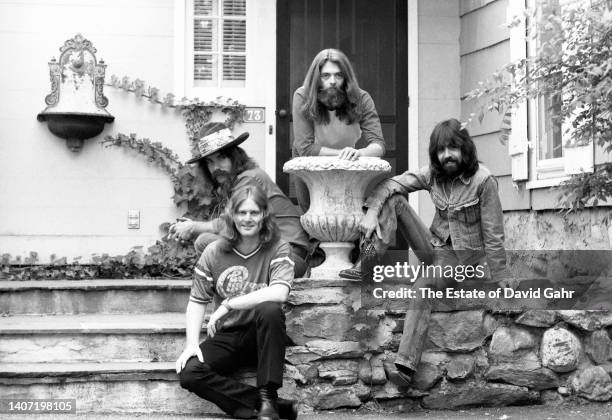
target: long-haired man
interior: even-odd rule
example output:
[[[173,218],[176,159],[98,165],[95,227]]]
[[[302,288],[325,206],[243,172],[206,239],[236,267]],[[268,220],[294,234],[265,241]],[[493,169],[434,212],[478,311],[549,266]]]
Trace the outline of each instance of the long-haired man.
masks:
[[[360,88],[352,66],[345,54],[338,50],[329,48],[321,51],[314,58],[307,72],[302,86],[294,92],[292,108],[294,140],[293,151],[294,157],[305,156],[337,156],[341,159],[355,160],[362,156],[382,157],[386,151],[379,118],[373,101],[369,93]],[[295,185],[298,201],[304,210],[308,208],[309,202],[308,191],[304,183],[298,180]],[[366,146],[360,149],[356,149],[356,143],[362,137]]]
[[[364,238],[371,239],[379,255],[383,254],[393,239],[398,228],[420,260],[435,267],[481,267],[482,275],[473,275],[475,281],[488,280],[507,282],[502,209],[496,179],[487,168],[478,161],[476,147],[467,130],[455,118],[438,123],[430,136],[429,151],[430,164],[413,173],[409,171],[381,182],[366,202],[367,212],[360,222],[360,230]],[[408,308],[403,333],[395,363],[398,370],[396,378],[400,384],[407,384],[419,361],[427,331],[431,306],[428,298],[423,298],[420,289],[428,288],[441,289],[458,285],[463,279],[451,276],[434,275],[417,279],[413,286],[417,296],[408,300]],[[436,210],[430,229],[426,227],[408,203],[408,194],[419,190],[428,190]],[[340,277],[361,278],[372,267],[365,267],[361,258],[353,268],[341,272]]]
[[[292,285],[294,272],[289,245],[279,238],[278,230],[271,215],[266,193],[255,185],[248,185],[233,192],[223,215],[224,227],[221,238],[207,246],[195,267],[194,279],[187,309],[186,346],[176,362],[176,371],[180,376],[181,386],[216,404],[233,418],[257,418],[261,420],[296,419],[297,413],[294,401],[278,400],[277,390],[282,386],[286,336],[285,317],[281,304],[287,300]],[[228,376],[242,366],[254,366],[257,370],[257,388],[242,383]],[[200,334],[206,306],[212,300],[215,308],[207,324],[207,339],[200,344]]]
[[[292,253],[291,257],[295,263],[295,277],[302,277],[308,268],[306,262],[311,247],[309,239],[300,222],[301,212],[278,187],[265,171],[258,167],[239,145],[249,137],[247,132],[235,138],[224,123],[214,122],[203,125],[198,142],[198,154],[187,162],[197,164],[206,180],[212,183],[215,195],[219,204],[209,220],[201,221],[182,219],[171,227],[171,232],[177,239],[190,240],[196,237],[194,245],[197,252],[202,253],[206,246],[220,238],[219,234],[224,226],[219,216],[231,194],[238,189],[250,184],[259,186],[265,193],[269,202],[271,215],[275,217],[282,239],[289,243]]]

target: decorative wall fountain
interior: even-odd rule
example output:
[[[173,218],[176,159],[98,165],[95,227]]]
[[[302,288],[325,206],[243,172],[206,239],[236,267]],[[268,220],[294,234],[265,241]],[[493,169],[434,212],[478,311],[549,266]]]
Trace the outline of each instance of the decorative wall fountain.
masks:
[[[91,42],[84,38],[81,34],[77,34],[74,38],[67,40],[60,49],[61,54],[57,62],[54,57],[49,63],[51,84],[51,93],[44,99],[48,106],[36,117],[40,122],[47,121],[49,129],[56,136],[66,139],[68,148],[74,152],[81,150],[84,140],[100,134],[104,128],[104,124],[114,121],[114,117],[105,110],[109,100],[103,94],[104,79],[106,66],[102,59],[98,62],[95,55],[96,51]]]
[[[326,255],[326,261],[320,266],[312,269],[311,278],[337,278],[340,270],[351,267],[349,255],[354,246],[353,242],[359,237],[358,225],[363,214],[364,193],[369,183],[378,176],[391,171],[391,165],[382,159],[371,157],[362,157],[355,161],[341,160],[336,157],[300,157],[288,161],[283,168],[284,172],[292,173],[304,180],[310,192],[310,207],[301,219],[304,229],[312,236],[322,241],[320,245]]]

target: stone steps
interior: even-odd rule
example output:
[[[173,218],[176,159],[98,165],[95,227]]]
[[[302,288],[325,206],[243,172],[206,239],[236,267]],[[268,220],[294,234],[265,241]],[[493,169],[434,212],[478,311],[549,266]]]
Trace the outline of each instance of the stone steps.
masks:
[[[158,279],[102,279],[91,280],[0,281],[0,314],[18,315],[31,314],[77,314],[88,313],[92,314],[121,313],[139,313],[184,312],[187,303],[192,280]]]
[[[144,363],[123,362],[119,363],[0,363],[0,395],[5,399],[76,399],[77,414],[88,412],[137,412],[141,413],[164,412],[179,414],[218,414],[222,412],[214,405],[181,388],[178,381],[173,362]]]
[[[183,348],[185,339],[185,314],[177,313],[127,314],[50,315],[44,316],[24,315],[0,318],[0,361],[7,363],[17,363],[25,361],[36,363],[71,362],[139,362],[174,361]]]

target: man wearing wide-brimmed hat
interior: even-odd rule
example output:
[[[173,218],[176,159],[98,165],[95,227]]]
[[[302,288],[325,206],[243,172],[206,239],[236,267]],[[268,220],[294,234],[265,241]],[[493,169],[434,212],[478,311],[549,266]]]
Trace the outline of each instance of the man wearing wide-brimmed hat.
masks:
[[[232,192],[248,184],[255,183],[264,190],[269,201],[271,213],[275,218],[281,234],[281,238],[290,244],[295,267],[295,277],[302,277],[307,269],[306,261],[310,247],[309,239],[300,222],[301,213],[297,208],[264,171],[238,146],[249,137],[249,133],[243,133],[236,137],[224,123],[212,122],[203,126],[198,137],[197,154],[186,163],[196,163],[206,179],[212,183],[219,205],[213,210],[211,219],[207,221],[197,221],[182,219],[172,226],[170,231],[177,239],[190,240],[197,236],[194,245],[198,254],[202,252],[208,244],[218,239],[223,225],[219,217],[227,200]]]

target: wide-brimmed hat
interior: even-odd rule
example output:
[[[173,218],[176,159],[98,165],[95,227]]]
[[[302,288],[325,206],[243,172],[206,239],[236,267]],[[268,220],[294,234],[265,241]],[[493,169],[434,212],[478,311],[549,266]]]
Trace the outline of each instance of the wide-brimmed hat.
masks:
[[[191,159],[187,161],[187,165],[193,163],[203,158],[221,150],[233,146],[237,146],[246,140],[249,136],[248,132],[243,133],[237,137],[234,137],[230,129],[224,123],[218,122],[211,122],[213,123],[208,123],[203,126],[198,136],[197,147],[199,153]]]

